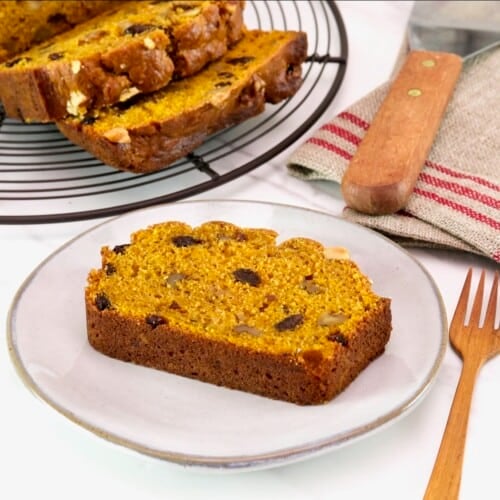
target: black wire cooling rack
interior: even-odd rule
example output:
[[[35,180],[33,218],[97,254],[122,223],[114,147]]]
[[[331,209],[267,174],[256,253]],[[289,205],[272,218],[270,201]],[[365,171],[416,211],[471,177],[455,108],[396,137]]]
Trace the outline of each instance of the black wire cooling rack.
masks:
[[[267,105],[265,113],[244,123],[214,135],[196,151],[161,171],[141,175],[123,172],[105,165],[64,138],[53,124],[27,124],[5,118],[0,128],[0,224],[24,224],[72,221],[105,217],[156,204],[176,201],[208,190],[237,178],[264,164],[287,148],[314,124],[330,104],[340,88],[346,69],[348,46],[346,33],[342,18],[335,2],[327,0],[284,0],[278,1],[246,0],[245,21],[249,28],[297,30],[307,30],[309,56],[303,68],[303,84],[295,96],[277,105]],[[250,144],[252,152],[260,152],[258,156],[247,151]]]

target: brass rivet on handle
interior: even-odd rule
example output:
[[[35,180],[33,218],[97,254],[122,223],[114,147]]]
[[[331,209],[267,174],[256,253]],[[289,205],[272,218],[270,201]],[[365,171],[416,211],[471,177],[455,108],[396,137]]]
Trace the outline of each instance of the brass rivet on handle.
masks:
[[[428,68],[433,67],[436,65],[436,61],[432,59],[425,59],[427,60],[423,60],[421,64],[423,66]]]
[[[416,88],[411,88],[413,89],[408,90],[408,95],[412,97],[417,97],[421,95],[422,95],[422,91],[420,89]]]

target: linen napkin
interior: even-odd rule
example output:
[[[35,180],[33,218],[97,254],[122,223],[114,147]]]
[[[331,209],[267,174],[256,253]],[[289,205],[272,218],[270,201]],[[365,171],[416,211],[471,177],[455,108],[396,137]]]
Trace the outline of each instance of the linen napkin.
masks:
[[[382,232],[403,245],[456,249],[486,256],[500,263],[500,48],[495,48],[465,62],[462,72],[436,138],[407,205],[403,210],[395,214],[379,216],[365,215],[346,207],[342,217]],[[328,180],[340,182],[344,172],[391,85],[388,81],[317,129],[310,138],[293,152],[286,162],[289,174],[304,180]]]

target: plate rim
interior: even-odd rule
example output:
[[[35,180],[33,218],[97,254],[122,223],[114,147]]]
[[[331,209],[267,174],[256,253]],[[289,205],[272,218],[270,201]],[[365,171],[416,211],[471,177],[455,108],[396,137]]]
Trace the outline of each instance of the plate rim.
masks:
[[[448,324],[446,310],[441,293],[435,281],[425,267],[403,247],[384,235],[374,230],[325,211],[291,204],[258,200],[234,199],[216,199],[182,200],[174,203],[160,204],[126,212],[100,222],[72,237],[47,256],[31,271],[18,288],[8,309],[6,329],[8,352],[15,369],[22,382],[36,397],[73,423],[110,443],[151,458],[163,460],[180,466],[223,471],[238,470],[257,470],[295,462],[336,449],[369,435],[393,423],[413,409],[422,401],[435,381],[445,355],[448,339]],[[70,410],[52,400],[50,396],[36,383],[23,363],[17,347],[13,325],[14,317],[22,295],[45,265],[64,250],[89,234],[106,225],[111,225],[118,220],[140,213],[153,212],[167,206],[178,205],[201,205],[204,204],[254,204],[303,211],[335,219],[375,237],[394,247],[412,261],[425,276],[434,293],[439,309],[442,328],[438,351],[432,365],[420,386],[393,409],[363,425],[313,441],[268,452],[246,455],[210,456],[155,449],[107,431],[86,421]],[[153,223],[145,221],[145,226]]]

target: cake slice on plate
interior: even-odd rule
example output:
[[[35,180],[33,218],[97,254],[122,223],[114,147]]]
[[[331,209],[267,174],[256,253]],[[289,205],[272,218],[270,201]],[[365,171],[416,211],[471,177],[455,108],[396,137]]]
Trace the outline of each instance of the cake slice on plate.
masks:
[[[319,242],[298,237],[276,244],[277,233],[269,229],[242,228],[226,222],[210,221],[196,227],[178,221],[167,221],[135,232],[129,241],[101,249],[102,266],[89,272],[85,294],[88,340],[95,349],[107,356],[215,384],[303,405],[325,403],[341,392],[376,358],[383,353],[391,332],[390,299],[377,296],[369,280],[343,249],[323,247]]]

